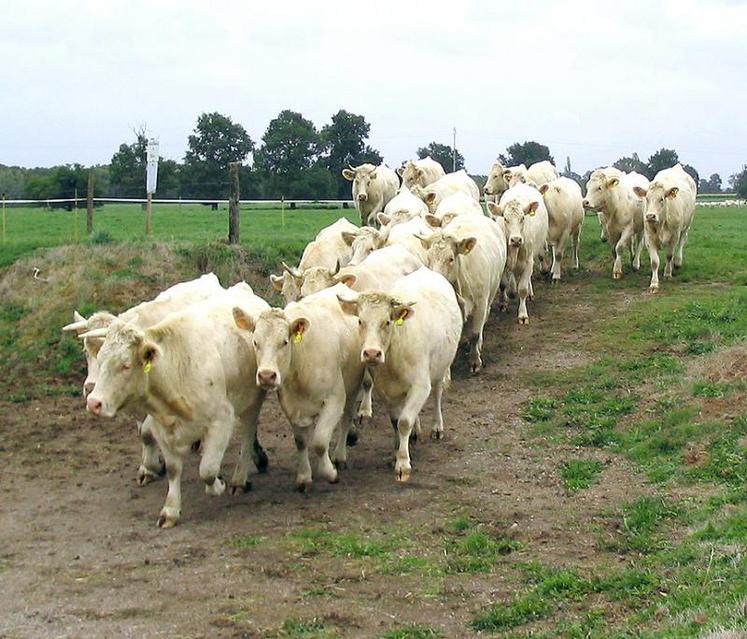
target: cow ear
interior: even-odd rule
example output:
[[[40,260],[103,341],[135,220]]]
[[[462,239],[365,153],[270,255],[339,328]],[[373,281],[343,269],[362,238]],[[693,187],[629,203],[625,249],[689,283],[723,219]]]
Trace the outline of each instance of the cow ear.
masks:
[[[388,215],[382,212],[381,212],[377,214],[377,219],[380,225],[384,226],[388,225],[391,221],[391,217]]]
[[[248,331],[253,332],[255,329],[256,324],[254,319],[242,309],[239,307],[234,307],[232,310],[233,318],[235,323],[238,328]]]
[[[634,193],[640,198],[645,198],[647,195],[647,189],[644,188],[639,186],[635,186],[633,189]]]
[[[425,220],[427,224],[433,227],[440,227],[441,225],[441,221],[439,218],[432,214],[429,213],[425,216]]]
[[[358,311],[358,303],[357,299],[353,299],[342,297],[338,295],[337,298],[341,308],[344,313],[350,315],[357,315]]]
[[[396,169],[396,172],[398,176],[402,177],[404,172],[404,167],[400,167]]]
[[[377,174],[375,170],[369,173],[369,178],[370,180],[374,180],[377,178]]]
[[[530,216],[535,215],[539,207],[539,203],[535,200],[528,203],[524,208],[524,214]]]
[[[418,239],[426,250],[429,248],[432,242],[430,236],[424,236],[417,233],[413,233],[413,236]]]
[[[619,183],[620,181],[618,177],[614,177],[607,180],[606,185],[608,189],[616,187]]]
[[[140,361],[143,365],[143,367],[149,370],[154,365],[161,354],[161,350],[156,343],[146,338],[141,343],[138,350]]]
[[[441,227],[446,227],[453,219],[457,217],[457,214],[452,212],[453,213],[447,213],[442,216],[440,222]]]
[[[400,325],[414,314],[413,306],[416,302],[408,302],[406,303],[396,303],[392,306],[391,317],[395,324]]]
[[[290,333],[296,343],[300,342],[304,334],[308,330],[310,323],[308,319],[304,317],[299,317],[291,323],[290,328]]]
[[[357,275],[350,273],[339,275],[335,278],[336,283],[341,283],[345,285],[350,288],[354,285],[357,279]]]
[[[425,199],[424,201],[431,207],[434,203],[435,205],[436,197],[436,193],[432,192],[430,192],[426,194]]]
[[[273,274],[270,274],[269,278],[271,282],[273,289],[278,292],[281,292],[283,287],[284,277]]]
[[[488,201],[487,204],[488,213],[495,217],[502,217],[503,212],[500,204],[493,201]]]
[[[676,197],[679,191],[679,187],[671,187],[666,193],[666,197],[669,199]]]
[[[466,255],[469,254],[475,246],[477,242],[477,238],[473,237],[470,237],[460,240],[457,246],[457,253]]]
[[[348,246],[352,246],[353,243],[357,237],[357,232],[343,231],[342,230],[341,235],[343,240]]]
[[[424,176],[424,172],[422,168],[418,168],[415,170],[416,178],[421,178]]]
[[[539,192],[543,195],[546,193],[549,188],[549,184],[545,183],[538,188]]]
[[[354,170],[347,168],[342,169],[342,174],[345,179],[349,181],[353,181],[355,178],[355,171],[352,171]]]

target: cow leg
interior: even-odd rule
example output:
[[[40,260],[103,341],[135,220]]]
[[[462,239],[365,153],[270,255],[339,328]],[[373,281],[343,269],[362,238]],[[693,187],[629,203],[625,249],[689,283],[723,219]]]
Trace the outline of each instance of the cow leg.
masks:
[[[438,382],[434,387],[431,394],[433,401],[434,419],[434,423],[431,434],[431,438],[437,440],[443,439],[444,435],[442,407],[443,382]]]
[[[640,266],[641,254],[643,249],[644,243],[644,238],[642,234],[634,234],[633,239],[636,243],[635,254],[633,258],[632,265],[633,270],[637,272],[640,270]]]
[[[201,478],[205,484],[205,492],[210,495],[217,496],[223,494],[227,483],[219,476],[221,465],[233,431],[235,419],[232,408],[223,419],[214,420],[209,426],[203,441],[203,453],[200,461],[199,472]]]
[[[164,456],[168,483],[168,490],[165,502],[160,512],[157,522],[157,526],[161,528],[169,528],[176,525],[181,516],[181,477],[183,469],[183,460],[186,450],[173,450],[167,446],[162,446],[162,451]]]
[[[615,259],[613,269],[613,279],[621,279],[623,275],[622,256],[624,250],[631,238],[633,231],[632,226],[627,226],[622,232],[615,246]]]
[[[339,479],[338,473],[329,456],[329,448],[331,439],[335,429],[343,417],[345,406],[345,392],[343,382],[340,378],[336,389],[326,398],[318,417],[312,440],[312,450],[317,458],[319,475],[326,479],[331,483],[336,483]]]
[[[395,478],[397,482],[403,483],[409,481],[411,474],[411,465],[409,453],[409,440],[411,432],[421,410],[431,391],[431,385],[429,380],[425,379],[416,382],[409,390],[402,408],[397,420],[397,431],[399,442],[395,457]]]
[[[333,457],[333,462],[337,470],[347,468],[347,454],[348,436],[354,426],[354,422],[355,407],[357,403],[357,395],[354,399],[347,399],[339,427],[340,431],[337,440]]]
[[[573,252],[573,265],[575,269],[579,269],[580,267],[579,257],[580,239],[582,227],[582,224],[579,224],[572,234]]]
[[[165,465],[160,456],[156,440],[152,432],[152,417],[148,415],[143,422],[137,422],[138,428],[138,432],[142,446],[142,455],[141,464],[138,469],[137,474],[137,481],[138,485],[143,486],[163,476],[165,472]]]
[[[653,241],[647,241],[652,273],[650,284],[650,290],[653,294],[659,289],[659,282],[658,271],[660,263],[657,247],[654,245]]]
[[[519,279],[518,288],[519,299],[518,322],[520,324],[529,324],[529,319],[526,303],[527,297],[530,295],[531,287],[532,262],[530,258],[527,264]]]
[[[372,417],[372,398],[373,380],[369,369],[367,367],[364,371],[361,387],[358,394],[359,406],[357,416],[362,417]]]
[[[471,346],[469,358],[471,373],[477,373],[481,370],[483,363],[481,357],[481,351],[483,343],[483,331],[489,312],[490,307],[487,300],[479,306],[475,308],[471,319],[471,333],[470,342]]]
[[[688,235],[689,231],[686,230],[681,233],[675,252],[674,257],[674,267],[677,268],[681,267],[683,262],[683,250],[686,243],[688,239]]]
[[[557,245],[557,248],[553,245],[553,254],[552,277],[553,284],[561,280],[561,264],[564,254],[565,248],[569,238],[569,232],[565,231],[562,235]]]
[[[672,277],[673,273],[673,257],[675,248],[674,243],[670,243],[667,248],[666,264],[664,269],[663,276],[666,279]]]
[[[312,472],[308,452],[309,444],[308,440],[314,428],[300,426],[293,423],[294,438],[297,451],[297,467],[295,483],[297,489],[301,492],[307,492],[311,490],[312,484]]]
[[[230,494],[236,494],[251,491],[251,483],[248,479],[249,469],[249,458],[252,457],[255,465],[259,470],[263,463],[266,471],[267,463],[267,457],[257,440],[257,425],[262,402],[262,398],[252,403],[248,409],[239,417],[241,446],[239,456],[230,483]]]
[[[540,264],[540,272],[545,275],[551,272],[554,266],[554,252],[555,244],[548,245],[545,241],[544,249],[543,253],[539,256]],[[547,259],[549,250],[552,254],[551,260]]]

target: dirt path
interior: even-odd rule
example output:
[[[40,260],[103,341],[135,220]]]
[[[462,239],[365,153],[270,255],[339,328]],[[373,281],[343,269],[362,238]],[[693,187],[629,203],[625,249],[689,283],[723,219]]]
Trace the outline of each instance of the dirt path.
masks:
[[[467,377],[461,360],[445,402],[446,438],[443,442],[419,441],[413,451],[414,478],[410,486],[396,486],[390,464],[391,430],[381,414],[362,430],[359,444],[351,452],[351,465],[337,485],[316,484],[312,495],[300,495],[292,491],[294,450],[291,434],[274,398],[263,410],[259,433],[271,461],[268,475],[253,475],[254,491],[239,497],[211,498],[203,493],[194,460],[187,465],[183,485],[184,516],[179,526],[164,532],[154,526],[165,492],[165,481],[140,488],[134,482],[138,448],[132,419],[99,422],[85,413],[81,399],[57,398],[22,405],[0,405],[3,436],[0,446],[0,637],[274,637],[287,618],[322,619],[342,637],[376,637],[400,623],[421,622],[443,630],[447,638],[471,635],[466,625],[479,607],[515,590],[514,572],[499,564],[489,573],[446,575],[432,594],[423,576],[386,574],[365,560],[299,551],[299,530],[357,531],[363,538],[387,539],[407,536],[411,554],[434,543],[457,516],[466,516],[523,544],[507,561],[539,560],[554,564],[591,565],[598,561],[589,525],[596,513],[640,491],[645,483],[620,460],[612,458],[598,486],[570,496],[560,485],[558,464],[580,451],[537,440],[529,442],[518,409],[533,391],[524,381],[527,372],[569,367],[586,361],[583,346],[600,315],[624,304],[627,293],[614,293],[612,303],[603,310],[575,299],[584,282],[572,280],[557,288],[539,283],[530,327],[518,328],[513,315],[491,317],[486,336],[486,368],[479,377]],[[255,536],[239,548],[231,540]],[[227,457],[228,469],[234,460],[234,446]]]

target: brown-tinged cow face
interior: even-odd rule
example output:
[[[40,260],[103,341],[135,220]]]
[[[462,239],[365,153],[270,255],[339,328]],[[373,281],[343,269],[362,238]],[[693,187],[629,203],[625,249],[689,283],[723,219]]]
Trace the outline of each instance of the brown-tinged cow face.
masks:
[[[523,204],[518,200],[511,200],[499,205],[492,202],[488,202],[488,209],[492,216],[503,217],[503,224],[508,242],[508,249],[518,249],[525,243],[524,230],[525,220],[535,215],[539,207],[539,203],[535,201]]]
[[[297,301],[301,296],[301,283],[303,279],[303,275],[298,269],[294,269],[283,263],[284,270],[282,275],[278,276],[273,274],[270,275],[270,280],[274,290],[281,293],[286,303]]]
[[[361,294],[353,298],[338,297],[342,309],[345,313],[357,316],[358,320],[362,346],[361,351],[361,362],[370,366],[377,366],[385,363],[386,358],[385,354],[391,343],[393,332],[401,327],[403,323],[413,315],[413,302],[402,302],[388,295],[381,293],[370,292]]]
[[[158,346],[147,337],[145,332],[131,324],[116,319],[110,326],[96,358],[98,366],[98,378],[92,391],[87,397],[87,410],[95,415],[110,418],[114,417],[120,409],[133,399],[144,396],[147,388],[147,376],[153,367],[158,365],[161,352]]]
[[[437,231],[428,238],[418,237],[426,249],[426,265],[432,270],[444,276],[452,285],[456,285],[459,273],[460,263],[460,256],[469,254],[476,244],[478,240],[474,237],[458,239],[447,233]]]
[[[348,264],[351,266],[359,264],[369,255],[374,251],[384,246],[388,238],[388,231],[381,232],[371,227],[363,227],[354,233],[350,232],[343,232],[343,240],[352,248],[352,256]]]
[[[400,174],[404,185],[409,188],[415,185],[421,186],[425,186],[425,173],[423,169],[416,166],[412,161],[408,161],[404,168]]]
[[[281,309],[270,309],[262,312],[256,320],[240,308],[236,306],[233,310],[234,321],[239,328],[250,333],[245,339],[250,340],[256,356],[257,364],[256,384],[265,390],[278,390],[289,373],[293,348],[302,342],[310,322],[305,318],[289,320]]]
[[[369,189],[376,183],[377,177],[376,167],[369,165],[362,165],[356,168],[351,167],[342,171],[344,177],[353,183],[353,189],[359,202],[364,202],[368,200],[369,194]]]
[[[505,167],[500,163],[496,163],[492,166],[483,189],[485,195],[500,195],[509,187],[504,178]]]
[[[634,191],[638,197],[645,198],[645,207],[644,218],[646,222],[653,225],[657,225],[665,221],[666,213],[666,204],[677,197],[679,190],[677,187],[666,188],[663,184],[653,182],[647,190],[638,186],[634,187]]]
[[[586,195],[583,201],[584,208],[597,211],[603,209],[605,204],[605,195],[607,179],[605,175],[602,171],[598,170],[593,172],[588,181],[586,187]]]
[[[338,283],[342,282],[351,287],[357,278],[352,274],[339,274],[339,261],[336,268],[332,270],[322,267],[314,267],[307,269],[304,273],[301,284],[300,297],[303,298],[307,296],[333,286]]]

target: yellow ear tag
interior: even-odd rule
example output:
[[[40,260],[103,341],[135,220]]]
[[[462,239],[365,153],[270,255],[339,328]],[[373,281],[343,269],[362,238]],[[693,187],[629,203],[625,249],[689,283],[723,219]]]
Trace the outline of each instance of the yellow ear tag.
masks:
[[[147,361],[143,366],[143,370],[145,374],[149,374],[152,369],[153,365],[151,361]]]
[[[294,341],[294,343],[298,344],[299,343],[302,341],[302,335],[303,335],[301,331],[297,331],[295,334]]]
[[[466,248],[463,253],[465,255],[469,254],[471,250],[470,248]]]
[[[403,311],[401,315],[397,319],[394,323],[398,326],[404,325],[403,324],[407,315],[407,311]]]

